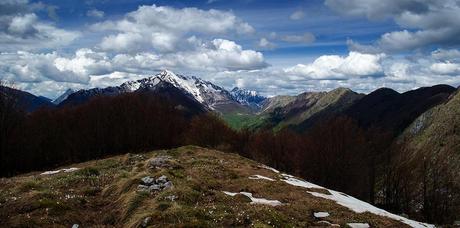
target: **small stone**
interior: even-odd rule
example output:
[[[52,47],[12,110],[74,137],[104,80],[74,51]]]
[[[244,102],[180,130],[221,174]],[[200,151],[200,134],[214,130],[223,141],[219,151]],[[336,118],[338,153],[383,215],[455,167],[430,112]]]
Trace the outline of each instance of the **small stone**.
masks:
[[[79,228],[79,224],[74,224],[73,223],[72,228]]]
[[[137,190],[139,192],[150,192],[149,187],[150,186],[142,185],[138,185]]]
[[[153,169],[160,168],[169,167],[172,159],[172,157],[168,156],[159,156],[154,158],[149,161],[149,167]]]
[[[315,218],[324,218],[329,216],[330,214],[327,212],[315,212],[314,215]]]
[[[171,196],[167,196],[164,198],[174,202],[177,198],[177,196],[173,195],[169,195]]]
[[[142,227],[146,227],[150,224],[151,218],[152,217],[148,217],[144,218],[144,219],[141,225]]]
[[[161,186],[157,184],[154,184],[150,186],[149,185],[148,189],[150,192],[157,191],[161,190]]]
[[[154,184],[155,179],[149,176],[145,176],[147,177],[144,177],[140,180],[144,183],[143,184],[147,185],[151,185]]]
[[[173,186],[172,182],[171,181],[167,181],[167,182],[163,184],[163,188],[166,189],[172,188]]]
[[[156,180],[157,183],[162,183],[163,184],[167,182],[168,182],[168,178],[164,175],[163,175],[158,178]]]

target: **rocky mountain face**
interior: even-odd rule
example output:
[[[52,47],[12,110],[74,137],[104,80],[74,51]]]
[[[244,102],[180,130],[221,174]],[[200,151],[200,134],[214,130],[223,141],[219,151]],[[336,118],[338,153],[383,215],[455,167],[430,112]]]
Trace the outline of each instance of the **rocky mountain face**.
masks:
[[[173,227],[177,226],[192,227],[298,227],[435,227],[429,224],[422,223],[392,214],[346,194],[322,187],[234,154],[191,146],[174,149],[157,151],[140,154],[127,154],[76,164],[54,170],[29,173],[16,177],[0,179],[0,227]]]
[[[27,92],[11,88],[10,87],[0,86],[0,96],[4,96],[7,99],[14,99],[19,108],[27,112],[32,112],[40,108],[47,108],[54,107],[54,105],[48,98],[36,96]]]
[[[260,109],[262,107],[263,103],[267,98],[258,94],[256,91],[245,90],[237,87],[234,87],[230,92],[234,100],[238,101],[241,105],[242,104],[252,107],[256,110]]]

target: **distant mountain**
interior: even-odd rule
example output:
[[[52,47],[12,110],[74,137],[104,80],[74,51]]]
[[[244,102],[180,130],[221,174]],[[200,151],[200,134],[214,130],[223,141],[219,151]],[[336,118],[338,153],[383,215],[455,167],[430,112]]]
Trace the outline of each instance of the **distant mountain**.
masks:
[[[256,109],[260,109],[262,107],[263,103],[267,98],[258,94],[256,91],[247,90],[236,87],[230,91],[230,92],[234,100],[235,100],[241,104],[247,105]]]
[[[147,89],[155,88],[160,82],[169,84],[191,97],[201,104],[209,110],[224,111],[236,109],[247,109],[244,105],[233,99],[232,95],[227,90],[212,83],[198,78],[194,76],[186,76],[176,74],[170,71],[165,70],[156,75],[135,81],[126,82],[119,86],[103,88],[97,88],[86,90],[81,90],[71,94],[64,100],[60,104],[60,106],[73,105],[77,105],[83,103],[96,96],[112,96],[124,93]]]
[[[54,105],[51,101],[51,100],[45,97],[39,97],[27,92],[11,88],[10,87],[0,86],[0,94],[1,96],[5,96],[12,99],[15,99],[20,108],[27,112],[32,112],[40,108],[47,108],[54,107]]]
[[[282,106],[278,106],[277,112],[281,120],[275,125],[275,129],[280,129],[286,127],[293,127],[302,124],[305,126],[310,125],[302,122],[311,122],[310,119],[315,119],[315,123],[318,118],[314,118],[316,114],[320,114],[320,117],[330,116],[333,113],[337,113],[347,108],[357,100],[364,96],[346,88],[339,88],[328,92],[307,92],[298,95]]]
[[[447,99],[455,90],[455,88],[447,85],[436,85],[431,87],[424,87],[406,92],[401,94],[391,89],[385,88],[378,89],[359,100],[347,109],[344,113],[346,115],[357,121],[361,126],[367,128],[372,126],[387,130],[395,134],[396,135],[400,133],[416,119],[416,118],[429,109],[447,100]]]
[[[278,95],[280,96],[276,96],[268,98],[262,102],[262,107],[260,111],[261,114],[268,113],[272,112],[275,108],[282,107],[283,107],[294,101],[296,98],[295,96],[283,95]]]
[[[296,119],[291,120],[289,127],[297,130],[298,131],[304,131],[310,128],[316,124],[323,121],[336,116],[340,115],[351,106],[355,103],[361,99],[366,95],[357,93],[347,88],[338,88],[321,96],[321,98],[310,108],[300,113]]]
[[[69,88],[70,89],[68,89],[61,95],[53,101],[52,101],[55,105],[59,105],[60,103],[66,99],[67,99],[68,96],[73,93],[77,91],[74,90]]]

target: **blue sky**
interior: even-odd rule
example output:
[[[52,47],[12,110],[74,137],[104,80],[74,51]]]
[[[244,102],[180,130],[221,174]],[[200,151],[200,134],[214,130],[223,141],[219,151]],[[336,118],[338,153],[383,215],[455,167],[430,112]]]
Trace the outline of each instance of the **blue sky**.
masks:
[[[236,86],[258,91],[265,95],[294,94],[306,91],[330,90],[339,87],[348,87],[360,92],[369,92],[380,87],[390,87],[402,92],[414,88],[442,83],[458,86],[460,82],[460,29],[460,0],[433,1],[429,0],[314,0],[306,1],[252,0],[155,1],[137,0],[89,0],[81,1],[59,0],[40,1],[30,0],[5,0],[0,3],[0,79],[33,93],[54,98],[68,88],[79,89],[114,85],[152,75],[162,69],[166,69],[185,74],[193,74],[230,89]]]

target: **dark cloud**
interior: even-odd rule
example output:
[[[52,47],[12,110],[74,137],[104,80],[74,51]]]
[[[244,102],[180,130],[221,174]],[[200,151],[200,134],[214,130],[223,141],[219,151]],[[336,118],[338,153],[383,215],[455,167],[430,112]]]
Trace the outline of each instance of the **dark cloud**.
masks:
[[[450,46],[455,45],[460,45],[460,13],[459,0],[442,0],[444,1],[428,0],[424,1],[418,0],[393,0],[389,1],[373,0],[353,0],[349,1],[331,0],[326,0],[325,4],[332,9],[342,14],[353,16],[366,17],[371,20],[385,19],[390,18],[396,22],[403,30],[388,32],[384,34],[371,47],[355,43],[351,43],[351,48],[360,51],[369,51],[377,48],[380,51],[391,52],[398,51],[411,50],[432,45]]]

